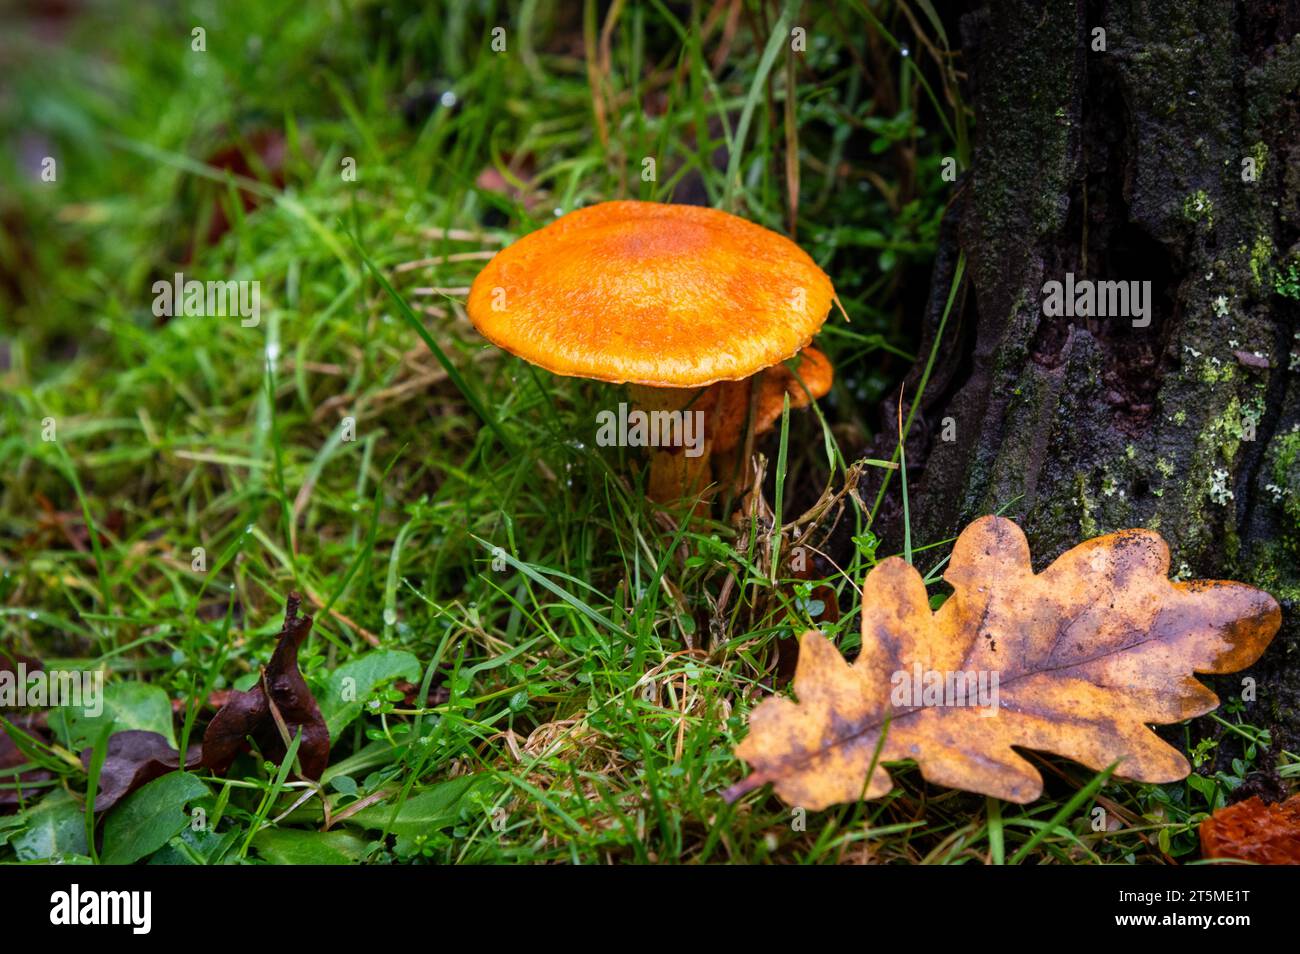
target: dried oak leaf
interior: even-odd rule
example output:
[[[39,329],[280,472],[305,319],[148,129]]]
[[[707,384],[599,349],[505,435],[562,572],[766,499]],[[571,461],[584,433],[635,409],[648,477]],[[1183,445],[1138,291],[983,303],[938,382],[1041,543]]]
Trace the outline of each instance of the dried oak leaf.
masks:
[[[108,741],[104,763],[101,768],[94,808],[95,813],[107,811],[128,795],[149,782],[181,767],[179,752],[159,733],[142,730],[125,730],[113,734]],[[185,760],[185,769],[197,768],[202,762],[199,746],[191,746]],[[85,748],[80,755],[84,767],[89,768],[93,752],[93,748]]]
[[[228,701],[216,714],[205,732],[202,749],[202,766],[223,774],[244,746],[247,737],[253,737],[264,757],[279,762],[287,752],[282,726],[291,740],[301,730],[302,736],[297,755],[304,777],[315,780],[320,778],[328,764],[330,741],[328,731],[318,706],[298,668],[298,650],[312,628],[313,617],[298,614],[301,599],[297,593],[290,593],[287,598],[284,624],[271,659],[258,684],[248,691],[232,691]]]
[[[752,775],[723,793],[730,800],[768,781],[785,802],[811,809],[885,795],[893,785],[881,762],[914,759],[928,781],[1026,804],[1041,795],[1042,777],[1012,746],[1055,752],[1099,770],[1118,760],[1117,774],[1144,782],[1171,782],[1189,774],[1189,762],[1147,726],[1181,721],[1213,710],[1219,701],[1192,673],[1227,673],[1246,667],[1258,658],[1280,625],[1280,608],[1269,594],[1237,582],[1169,582],[1169,552],[1159,534],[1133,529],[1088,540],[1064,554],[1040,574],[1033,574],[1026,537],[1011,520],[986,515],[966,528],[956,542],[945,577],[955,592],[933,613],[921,575],[902,559],[888,558],[870,572],[863,587],[862,650],[852,665],[817,631],[804,634],[793,687],[799,701],[770,697],[751,713],[749,734],[735,752],[753,767]],[[917,674],[984,674],[998,677],[995,705],[917,705],[913,695],[890,700],[896,686]]]
[[[1256,796],[1216,811],[1201,823],[1199,831],[1203,857],[1209,858],[1233,859],[1269,865],[1300,864],[1300,794],[1280,804],[1267,805]]]

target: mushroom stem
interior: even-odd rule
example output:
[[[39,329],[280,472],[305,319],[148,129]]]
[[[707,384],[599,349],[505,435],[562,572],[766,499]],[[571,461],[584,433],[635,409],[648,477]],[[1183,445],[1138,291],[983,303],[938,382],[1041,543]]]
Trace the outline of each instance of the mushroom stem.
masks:
[[[718,393],[716,386],[694,389],[664,388],[632,384],[627,387],[635,409],[645,412],[648,443],[649,465],[647,496],[656,503],[669,504],[701,494],[711,482],[711,453]]]
[[[712,445],[715,479],[720,488],[729,488],[736,492],[743,491],[755,438],[772,430],[781,417],[785,399],[788,394],[791,410],[808,406],[829,392],[833,378],[833,368],[824,354],[811,345],[800,351],[798,364],[792,367],[782,363],[759,372],[744,380],[719,383],[720,394]]]
[[[746,424],[757,415],[755,405],[761,389],[754,386],[765,372],[761,371],[755,375],[740,381],[721,382],[718,386],[721,390],[713,446],[713,474],[720,488],[736,493],[744,482],[742,462],[748,460],[753,447],[754,433]]]

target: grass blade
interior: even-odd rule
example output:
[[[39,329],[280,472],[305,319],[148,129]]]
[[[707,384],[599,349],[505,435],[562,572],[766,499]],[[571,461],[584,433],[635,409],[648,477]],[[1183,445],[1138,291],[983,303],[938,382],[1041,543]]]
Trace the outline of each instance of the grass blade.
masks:
[[[448,357],[401,296],[363,250],[354,234],[348,233],[364,264],[380,286],[395,304],[403,318],[416,331],[475,413],[496,436],[508,452],[517,453],[517,449],[452,361]]]

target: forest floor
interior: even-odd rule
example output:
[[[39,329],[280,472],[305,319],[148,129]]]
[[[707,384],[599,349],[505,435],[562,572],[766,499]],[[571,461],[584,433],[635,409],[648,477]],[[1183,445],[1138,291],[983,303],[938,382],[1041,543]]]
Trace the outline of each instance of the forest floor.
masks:
[[[629,5],[608,35],[593,15],[548,23],[535,5],[487,22],[465,5],[364,4],[341,20],[325,6],[238,0],[190,17],[146,5],[126,25],[91,11],[26,27],[5,54],[20,61],[0,125],[11,143],[0,249],[0,618],[5,648],[55,668],[104,670],[113,726],[156,730],[180,744],[195,738],[225,690],[252,686],[269,657],[290,591],[317,620],[299,662],[334,734],[330,765],[319,789],[249,756],[223,777],[199,771],[208,825],[165,835],[158,861],[985,863],[1169,862],[1197,857],[1196,824],[1250,773],[1260,737],[1227,706],[1214,718],[1251,744],[1237,771],[1160,787],[1110,780],[1080,801],[1095,774],[1063,759],[1032,756],[1048,782],[1045,797],[1024,807],[929,785],[903,763],[890,796],[819,812],[794,812],[763,788],[729,805],[718,794],[747,771],[733,753],[753,706],[788,683],[794,635],[818,627],[851,656],[858,646],[855,588],[886,552],[872,532],[873,501],[843,498],[856,548],[851,562],[806,580],[769,573],[771,525],[720,519],[675,523],[643,498],[637,450],[595,447],[593,422],[618,389],[542,372],[485,344],[465,318],[466,287],[494,251],[566,210],[617,196],[708,203],[790,233],[834,279],[841,303],[817,341],[837,366],[836,385],[817,413],[799,412],[765,442],[767,505],[787,524],[842,481],[881,422],[873,410],[918,357],[915,325],[951,184],[941,175],[947,156],[964,169],[970,132],[942,25],[893,7],[880,23],[853,4],[815,16],[799,59],[761,42],[773,23],[684,22],[658,2]],[[0,860],[133,854],[120,831],[88,844],[83,801],[90,781],[75,753],[94,733],[62,724],[34,752],[50,776],[35,801],[0,819]],[[186,278],[260,282],[258,319],[156,315],[154,282]],[[937,597],[950,540],[916,540],[910,553]],[[399,804],[418,808],[390,826],[385,811]],[[39,177],[45,155],[57,158],[55,181]],[[347,678],[366,705],[342,704]],[[448,373],[413,324],[449,359]]]

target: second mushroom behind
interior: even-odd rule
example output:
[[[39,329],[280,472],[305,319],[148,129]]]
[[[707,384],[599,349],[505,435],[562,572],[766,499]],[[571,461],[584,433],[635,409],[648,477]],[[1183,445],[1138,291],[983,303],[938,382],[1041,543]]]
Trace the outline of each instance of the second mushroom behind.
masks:
[[[733,455],[747,415],[750,378],[760,382],[756,432],[780,416],[782,395],[790,392],[792,408],[823,395],[830,385],[830,365],[823,355],[807,346],[828,315],[835,294],[830,280],[805,252],[784,236],[728,213],[701,207],[615,200],[577,210],[520,239],[496,255],[473,282],[468,299],[468,314],[478,329],[500,348],[554,373],[626,385],[636,415],[620,414],[645,428],[641,440],[622,438],[648,448],[647,496],[658,503],[699,502],[713,479],[711,456],[716,449]],[[798,384],[783,362],[803,352]],[[747,413],[736,418],[736,396],[743,391]],[[762,396],[777,394],[775,416]]]

